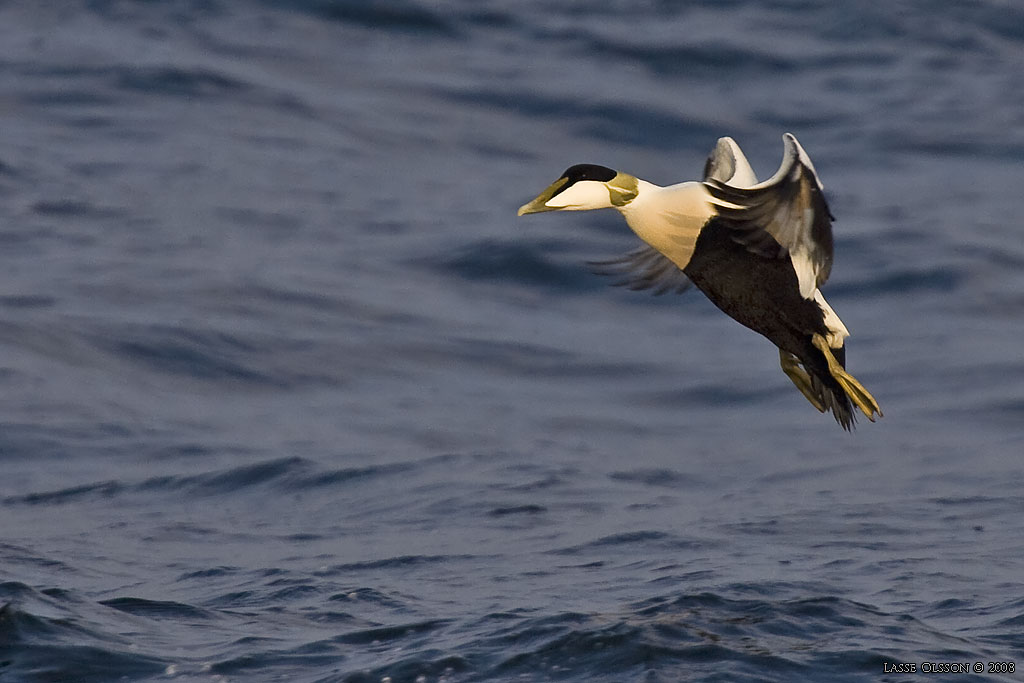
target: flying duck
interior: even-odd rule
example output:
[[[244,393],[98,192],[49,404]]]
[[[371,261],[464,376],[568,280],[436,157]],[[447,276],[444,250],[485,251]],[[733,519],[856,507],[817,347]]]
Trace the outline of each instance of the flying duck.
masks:
[[[573,165],[532,201],[519,208],[518,214],[615,208],[645,244],[618,258],[595,263],[602,273],[621,276],[615,284],[659,294],[684,291],[692,282],[721,310],[741,324],[765,336],[779,348],[781,368],[818,412],[831,411],[837,422],[848,432],[855,424],[854,404],[872,422],[883,415],[876,400],[845,368],[845,339],[850,333],[819,290],[829,276],[833,259],[832,219],[815,167],[795,137],[786,133],[782,165],[770,179],[759,183],[743,152],[731,137],[720,138],[705,165],[704,179],[662,187],[622,172],[591,164]]]

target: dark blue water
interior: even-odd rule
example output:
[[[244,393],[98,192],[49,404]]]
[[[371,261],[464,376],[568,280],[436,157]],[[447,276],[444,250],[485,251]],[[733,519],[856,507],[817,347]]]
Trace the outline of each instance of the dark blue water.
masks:
[[[474,681],[1020,681],[1024,655],[1024,9],[1015,2],[633,2],[235,2],[165,3],[104,1],[0,4],[0,678],[3,682],[150,680],[460,683]],[[778,166],[783,131],[794,131],[814,160],[836,213],[836,265],[825,293],[850,329],[848,367],[878,398],[886,417],[849,435],[813,409],[780,371],[774,346],[720,314],[699,292],[660,298],[610,288],[585,265],[636,245],[615,213],[515,217],[515,210],[574,162],[600,163],[663,184],[696,178],[717,136],[735,136],[763,178]],[[983,674],[920,674],[923,662],[983,663]],[[897,662],[917,663],[918,674],[885,673]],[[1015,673],[988,673],[988,662],[1015,662]]]

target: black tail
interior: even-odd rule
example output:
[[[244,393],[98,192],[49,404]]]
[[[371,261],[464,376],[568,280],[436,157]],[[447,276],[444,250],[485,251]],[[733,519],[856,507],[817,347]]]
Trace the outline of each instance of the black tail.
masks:
[[[813,390],[827,410],[831,411],[838,424],[846,431],[851,431],[856,425],[856,419],[853,404],[844,390],[826,371],[826,379],[822,380],[816,373],[809,373]]]

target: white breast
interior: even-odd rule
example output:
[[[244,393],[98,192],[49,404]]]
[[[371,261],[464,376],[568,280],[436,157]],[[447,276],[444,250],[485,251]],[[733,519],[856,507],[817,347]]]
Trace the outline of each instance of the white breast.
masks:
[[[687,265],[693,253],[697,238],[702,228],[715,214],[710,204],[710,198],[702,183],[688,182],[666,187],[660,187],[640,180],[637,198],[619,209],[630,227],[640,238],[667,257],[681,269]]]

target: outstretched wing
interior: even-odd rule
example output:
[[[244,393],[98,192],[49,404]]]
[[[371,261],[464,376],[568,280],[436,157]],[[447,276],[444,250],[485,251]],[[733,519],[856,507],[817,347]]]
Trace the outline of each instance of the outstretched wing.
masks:
[[[669,292],[682,293],[692,284],[676,264],[652,247],[645,245],[616,258],[607,260],[587,262],[598,274],[619,278],[612,282],[612,286],[625,286],[632,290],[652,290],[653,295],[661,295]]]
[[[704,185],[720,218],[733,232],[733,239],[753,253],[769,258],[791,258],[800,283],[801,295],[812,299],[815,290],[828,279],[833,261],[832,217],[822,191],[822,185],[808,156],[792,134],[783,135],[785,150],[780,168],[770,179],[747,188],[732,187],[714,178],[705,179]]]
[[[703,180],[709,180],[714,179],[722,183],[737,187],[749,187],[757,184],[757,179],[748,161],[736,142],[730,137],[721,137],[716,143],[705,164]]]

